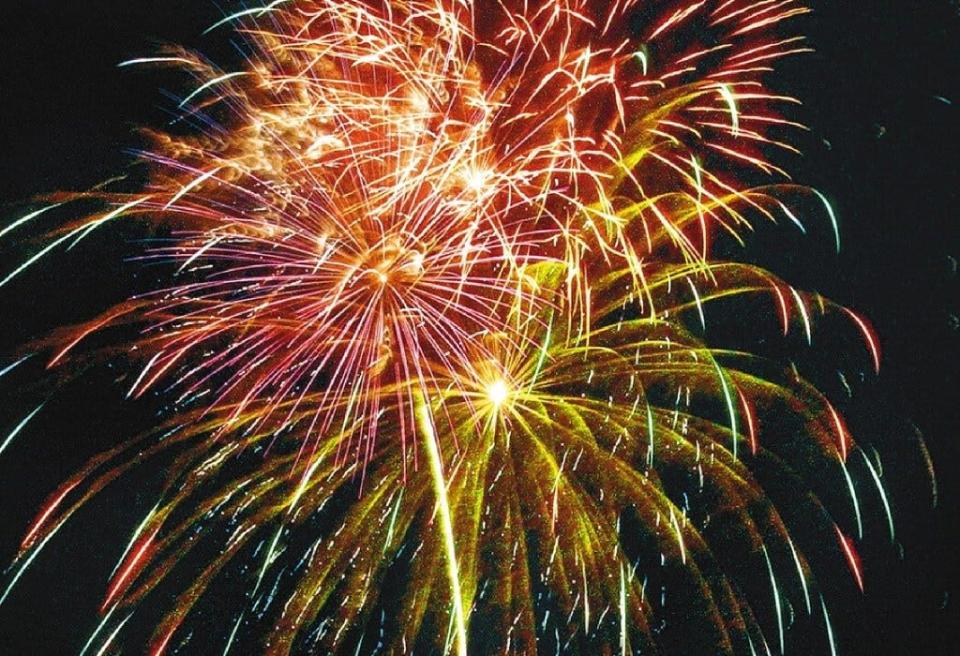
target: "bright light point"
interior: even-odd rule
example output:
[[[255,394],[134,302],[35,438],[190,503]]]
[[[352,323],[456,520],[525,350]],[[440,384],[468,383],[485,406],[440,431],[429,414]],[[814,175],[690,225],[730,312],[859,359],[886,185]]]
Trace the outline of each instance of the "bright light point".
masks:
[[[496,407],[501,406],[507,399],[510,393],[510,390],[506,382],[499,378],[487,387],[487,396],[491,403]]]
[[[409,268],[416,273],[422,273],[424,268],[424,255],[418,252],[414,252],[412,256],[409,264]]]
[[[385,272],[379,271],[377,274],[378,279],[381,284],[385,284],[388,282],[389,278],[387,274]]]
[[[482,169],[473,169],[466,174],[466,187],[476,194],[481,194],[485,191],[492,176],[492,175],[489,171]]]
[[[429,113],[431,108],[429,100],[422,93],[414,92],[410,96],[410,102],[414,109],[423,114]]]

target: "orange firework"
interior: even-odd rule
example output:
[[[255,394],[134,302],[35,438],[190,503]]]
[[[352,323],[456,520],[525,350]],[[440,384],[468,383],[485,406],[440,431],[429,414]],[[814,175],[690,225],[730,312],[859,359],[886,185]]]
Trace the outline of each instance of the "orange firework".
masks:
[[[153,148],[141,155],[150,179],[141,193],[92,192],[55,198],[56,206],[92,197],[105,209],[64,226],[39,251],[0,280],[0,288],[45,255],[120,220],[145,219],[165,237],[139,257],[171,265],[171,283],[106,312],[53,345],[50,366],[70,360],[90,335],[116,325],[136,328],[128,396],[164,389],[179,410],[164,424],[96,459],[54,493],[27,533],[0,604],[48,540],[92,497],[140,463],[172,457],[165,491],[130,539],[106,589],[102,621],[88,643],[105,651],[127,623],[116,609],[164,610],[149,642],[155,655],[191,641],[190,617],[232,572],[250,581],[222,638],[225,652],[310,653],[643,653],[681,648],[683,653],[759,653],[772,630],[784,649],[787,599],[822,617],[833,650],[832,628],[808,561],[748,465],[766,460],[847,486],[859,521],[859,506],[846,461],[855,448],[834,406],[798,376],[775,373],[758,358],[705,344],[705,306],[735,296],[770,300],[787,333],[798,322],[810,339],[816,312],[844,311],[863,333],[878,367],[876,340],[862,318],[748,265],[715,260],[714,241],[735,239],[756,220],[793,221],[810,200],[837,226],[823,195],[791,184],[774,161],[795,124],[781,113],[794,99],[767,90],[764,82],[777,60],[808,49],[786,26],[807,9],[798,1],[279,0],[227,16],[211,30],[238,23],[251,52],[241,70],[222,70],[194,52],[172,48],[121,65],[175,66],[193,80],[178,108],[201,128],[189,136],[151,133]],[[762,425],[778,414],[791,417],[805,445],[764,443]],[[853,539],[827,518],[859,585],[863,584]],[[158,601],[172,570],[193,572],[168,607]],[[759,593],[748,583],[751,566],[770,584]],[[4,228],[2,236],[41,216],[44,207]],[[882,482],[864,455],[885,504]]]

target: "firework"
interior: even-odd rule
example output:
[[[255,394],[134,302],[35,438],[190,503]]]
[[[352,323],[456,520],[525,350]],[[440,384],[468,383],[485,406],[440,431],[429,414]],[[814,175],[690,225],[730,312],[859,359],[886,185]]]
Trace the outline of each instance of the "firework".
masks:
[[[808,11],[798,2],[707,1],[391,2],[281,0],[228,16],[210,29],[239,28],[250,48],[242,69],[222,70],[200,55],[174,47],[121,65],[175,66],[193,82],[179,102],[180,120],[197,127],[189,136],[151,132],[153,148],[140,154],[150,176],[142,192],[67,194],[4,228],[1,237],[70,202],[97,200],[102,211],[67,224],[0,281],[0,288],[46,256],[116,222],[142,220],[159,236],[139,258],[170,268],[170,281],[47,343],[51,367],[103,353],[83,347],[91,335],[119,327],[138,335],[128,347],[127,396],[163,392],[174,410],[162,425],[96,458],[53,493],[27,531],[0,603],[72,514],[136,467],[163,466],[168,473],[161,497],[134,531],[105,587],[101,620],[84,651],[122,640],[131,613],[154,626],[147,642],[153,655],[191,648],[192,623],[228,580],[245,582],[217,641],[225,653],[657,653],[749,654],[787,643],[788,607],[817,619],[834,650],[827,605],[809,559],[760,483],[757,468],[795,482],[810,523],[828,533],[863,588],[852,532],[863,533],[848,458],[869,469],[893,525],[876,465],[856,448],[834,406],[798,375],[742,351],[713,348],[704,341],[707,307],[742,298],[766,305],[787,334],[798,325],[809,341],[816,316],[836,311],[862,332],[876,367],[877,343],[864,319],[754,267],[713,258],[715,241],[734,240],[756,220],[799,222],[803,208],[814,207],[837,228],[831,207],[820,193],[790,184],[774,155],[797,125],[782,115],[793,99],[768,91],[764,82],[777,60],[808,50],[789,20]],[[815,493],[843,489],[855,513],[827,507]],[[35,408],[7,436],[2,451],[42,408]]]

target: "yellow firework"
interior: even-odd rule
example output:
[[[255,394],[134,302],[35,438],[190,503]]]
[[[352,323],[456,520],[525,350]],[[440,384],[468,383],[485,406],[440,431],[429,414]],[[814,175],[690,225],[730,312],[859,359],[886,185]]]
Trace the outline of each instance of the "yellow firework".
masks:
[[[136,329],[128,396],[166,389],[177,411],[163,424],[95,459],[54,493],[28,530],[0,603],[71,515],[137,466],[165,466],[170,474],[160,499],[134,531],[106,587],[102,619],[83,651],[121,641],[131,613],[156,621],[148,646],[154,655],[189,648],[240,653],[653,653],[754,654],[785,645],[792,608],[817,619],[834,650],[827,606],[809,562],[755,472],[790,480],[811,522],[825,529],[863,587],[854,542],[812,493],[829,484],[846,491],[859,524],[859,501],[846,463],[856,448],[834,406],[798,375],[742,351],[711,347],[703,337],[709,307],[728,312],[732,298],[760,299],[788,333],[795,324],[810,338],[817,316],[838,311],[862,332],[877,367],[876,341],[862,318],[752,266],[715,259],[714,242],[737,240],[753,221],[799,222],[804,207],[837,224],[823,195],[789,183],[774,154],[797,126],[781,113],[794,100],[767,90],[764,82],[779,59],[808,49],[787,25],[808,10],[796,1],[362,1],[280,0],[230,15],[211,29],[239,23],[250,49],[242,70],[222,70],[201,56],[176,48],[122,64],[176,66],[193,80],[178,107],[198,128],[190,137],[153,133],[153,148],[141,155],[150,177],[142,192],[65,194],[4,228],[1,237],[74,200],[98,200],[103,210],[64,225],[35,254],[0,278],[2,287],[46,256],[118,221],[143,219],[170,237],[141,256],[171,265],[171,284],[116,307],[48,344],[51,367],[79,357],[88,336],[112,326]],[[221,635],[200,638],[192,628],[229,589],[235,592]],[[889,509],[874,463],[863,456],[885,506]],[[39,408],[15,427],[2,452]]]

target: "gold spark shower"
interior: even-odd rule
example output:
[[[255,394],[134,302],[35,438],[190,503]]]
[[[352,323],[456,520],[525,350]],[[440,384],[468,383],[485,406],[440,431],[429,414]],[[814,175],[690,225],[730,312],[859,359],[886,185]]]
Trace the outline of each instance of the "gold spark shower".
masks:
[[[118,548],[118,562],[102,590],[101,615],[81,653],[107,653],[121,645],[151,653],[531,654],[784,654],[793,636],[814,625],[827,653],[837,651],[829,613],[831,583],[818,577],[817,562],[835,558],[862,590],[865,584],[856,548],[864,529],[852,467],[869,475],[894,540],[893,518],[875,455],[857,448],[839,411],[794,368],[706,338],[709,315],[750,307],[749,334],[766,322],[812,341],[818,318],[834,313],[863,338],[865,360],[879,369],[878,342],[863,317],[757,267],[718,256],[720,244],[740,244],[759,221],[803,227],[807,217],[830,226],[838,249],[841,237],[833,210],[822,193],[794,184],[779,163],[790,158],[794,99],[775,91],[777,62],[809,50],[795,30],[804,3],[792,0],[278,0],[228,15],[208,31],[237,30],[247,46],[242,67],[225,69],[193,51],[174,47],[121,63],[121,67],[172,68],[184,79],[175,130],[147,132],[151,146],[138,154],[148,179],[134,194],[114,180],[86,193],[58,194],[0,231],[5,240],[92,202],[99,208],[47,233],[31,255],[0,273],[0,288],[122,222],[143,224],[153,237],[133,256],[170,274],[164,283],[23,351],[0,374],[33,357],[69,377],[85,362],[122,364],[124,394],[165,398],[168,413],[155,427],[96,457],[52,493],[28,529],[0,590],[2,605],[65,523],[114,483],[151,467],[166,472],[160,497]],[[1,454],[30,424],[44,406],[29,409],[2,442]],[[790,490],[785,510],[763,485],[772,478]]]

